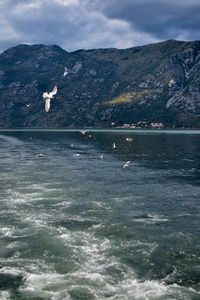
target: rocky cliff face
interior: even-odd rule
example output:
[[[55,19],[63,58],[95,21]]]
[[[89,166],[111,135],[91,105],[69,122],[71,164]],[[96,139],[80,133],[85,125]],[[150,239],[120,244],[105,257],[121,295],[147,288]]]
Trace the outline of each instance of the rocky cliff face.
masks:
[[[161,122],[166,126],[181,126],[200,127],[200,41],[182,42],[172,40],[160,43],[120,50],[112,48],[108,49],[80,50],[69,53],[57,46],[33,45],[34,46],[20,45],[9,49],[0,55],[0,128],[14,128],[18,127],[31,128],[103,127],[108,125],[103,119],[121,120],[125,123],[134,124],[143,121],[147,124],[154,122]],[[45,112],[44,105],[43,92],[50,92],[57,83],[58,92],[51,101],[50,112]],[[68,74],[63,77],[64,67],[68,67]],[[169,84],[172,78],[174,83]]]

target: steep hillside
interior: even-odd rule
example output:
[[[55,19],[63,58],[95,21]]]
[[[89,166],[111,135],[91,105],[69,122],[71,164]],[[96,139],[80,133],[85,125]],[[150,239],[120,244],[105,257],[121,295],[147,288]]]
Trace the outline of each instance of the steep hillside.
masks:
[[[57,46],[35,45],[19,45],[4,52],[0,56],[0,128],[7,128],[25,127],[46,128],[91,127],[98,127],[111,126],[103,119],[110,119],[114,120],[121,119],[124,123],[133,124],[144,121],[148,124],[155,122],[161,122],[166,126],[183,127],[181,126],[200,127],[200,41],[180,42],[173,40],[160,43],[120,50],[112,48],[106,49],[80,50],[69,53]],[[57,83],[58,91],[51,101],[50,112],[45,112],[44,105],[43,92],[50,92]],[[63,77],[64,67],[68,67],[68,74]],[[170,87],[169,83],[172,78],[174,82]]]

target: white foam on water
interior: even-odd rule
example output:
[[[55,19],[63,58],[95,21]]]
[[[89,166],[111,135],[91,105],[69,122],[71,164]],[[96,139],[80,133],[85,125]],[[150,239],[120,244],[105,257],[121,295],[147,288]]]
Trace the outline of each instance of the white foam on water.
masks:
[[[19,288],[23,296],[38,297],[43,297],[49,299],[60,299],[64,296],[69,298],[62,298],[65,299],[70,299],[70,291],[75,290],[81,293],[82,289],[88,290],[95,299],[104,299],[108,298],[113,300],[117,299],[130,300],[161,300],[165,299],[172,300],[180,299],[187,300],[199,299],[200,293],[194,291],[193,289],[179,286],[177,284],[167,285],[158,281],[153,281],[147,280],[143,282],[139,281],[128,273],[123,280],[113,280],[111,276],[103,275],[97,272],[92,273],[84,271],[77,271],[77,272],[61,275],[56,273],[26,274],[26,280],[24,285]]]
[[[53,231],[55,231],[57,238],[60,242],[62,247],[64,245],[71,248],[73,256],[73,261],[76,261],[76,269],[64,274],[59,274],[59,271],[54,269],[54,264],[48,264],[49,255],[51,255],[51,251],[44,256],[44,261],[30,260],[31,261],[13,259],[13,263],[18,264],[18,268],[2,268],[0,273],[18,275],[22,275],[25,279],[25,283],[21,286],[19,290],[22,296],[26,298],[39,297],[46,299],[74,299],[69,295],[75,290],[78,296],[84,291],[99,300],[108,298],[114,300],[118,299],[129,300],[161,300],[165,299],[172,300],[182,299],[188,300],[196,299],[191,297],[200,295],[193,290],[175,285],[166,285],[162,282],[149,280],[143,281],[138,280],[136,275],[132,269],[120,262],[120,259],[108,252],[114,250],[112,241],[106,238],[97,238],[92,229],[88,231],[71,231],[61,226]],[[5,232],[8,228],[4,227],[3,229]],[[123,250],[122,244],[119,249]],[[66,254],[66,261],[69,259]],[[147,242],[147,247],[151,248]]]
[[[6,226],[8,227],[4,227],[0,229],[2,236],[7,237],[12,237],[15,230],[15,227],[13,226]]]
[[[0,291],[0,299],[3,300],[8,300],[6,299],[10,300],[11,298],[11,293],[8,291]]]

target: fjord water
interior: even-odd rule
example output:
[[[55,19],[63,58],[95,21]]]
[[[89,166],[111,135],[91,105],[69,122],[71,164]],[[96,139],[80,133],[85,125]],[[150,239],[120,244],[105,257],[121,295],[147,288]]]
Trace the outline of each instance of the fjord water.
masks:
[[[97,130],[90,133],[96,137],[87,138],[78,131],[52,130],[6,131],[0,130],[0,165],[1,173],[0,206],[0,299],[89,299],[132,299],[176,299],[200,299],[200,131],[183,131],[148,130],[122,131],[118,130],[106,131]],[[127,161],[131,161],[130,167],[122,168]],[[126,137],[131,137],[135,141],[127,142]],[[35,158],[38,153],[44,156]],[[115,141],[116,148],[111,147]]]

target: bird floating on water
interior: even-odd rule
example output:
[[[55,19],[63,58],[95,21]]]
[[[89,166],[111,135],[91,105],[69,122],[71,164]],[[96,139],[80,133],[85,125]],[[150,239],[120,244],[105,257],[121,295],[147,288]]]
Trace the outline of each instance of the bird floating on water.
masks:
[[[123,168],[129,167],[129,165],[131,161],[127,161],[123,166]]]
[[[63,75],[64,76],[66,76],[68,73],[68,71],[66,67],[64,67],[65,69]]]
[[[112,120],[106,119],[104,121],[108,122],[113,126],[117,123],[122,123],[122,121],[118,120],[114,122],[110,121]]]
[[[126,138],[126,141],[130,142],[135,140],[132,138]]]
[[[48,112],[49,112],[50,106],[50,101],[57,92],[57,85],[55,85],[51,93],[50,91],[49,93],[45,92],[43,93],[43,97],[45,100],[45,111]]]

